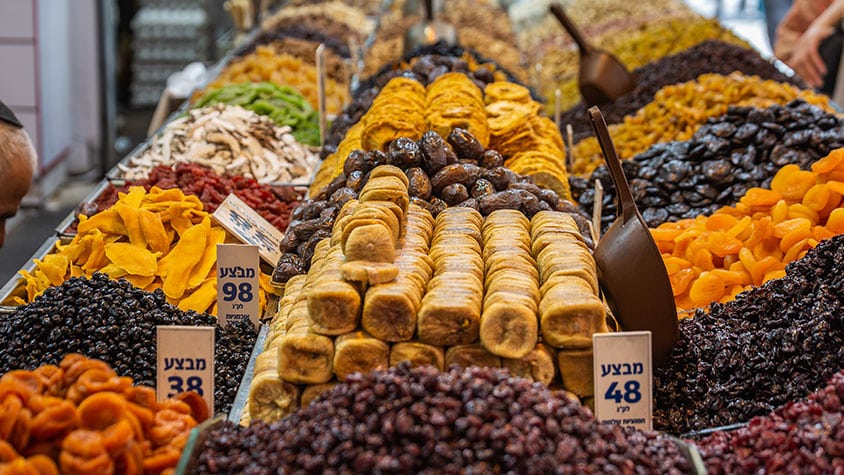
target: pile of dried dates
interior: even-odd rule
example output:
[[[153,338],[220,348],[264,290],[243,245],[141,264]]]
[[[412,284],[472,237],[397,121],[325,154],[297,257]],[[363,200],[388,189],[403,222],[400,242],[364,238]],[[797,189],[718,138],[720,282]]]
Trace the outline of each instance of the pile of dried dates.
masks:
[[[560,198],[554,191],[538,187],[529,176],[520,175],[503,166],[504,159],[497,151],[484,148],[479,141],[466,130],[456,128],[451,131],[445,140],[435,132],[426,132],[418,142],[402,136],[391,143],[386,153],[377,150],[368,152],[357,150],[350,153],[344,164],[344,172],[311,200],[304,201],[291,215],[291,222],[281,246],[282,254],[273,277],[274,282],[283,283],[293,276],[307,272],[314,249],[319,240],[330,236],[335,216],[344,203],[355,198],[368,180],[370,171],[379,165],[388,164],[403,169],[408,178],[410,201],[428,210],[435,216],[449,206],[470,207],[485,215],[500,209],[517,209],[529,217],[542,210],[557,210],[571,213],[585,238],[590,241],[589,224],[579,213],[575,205]]]

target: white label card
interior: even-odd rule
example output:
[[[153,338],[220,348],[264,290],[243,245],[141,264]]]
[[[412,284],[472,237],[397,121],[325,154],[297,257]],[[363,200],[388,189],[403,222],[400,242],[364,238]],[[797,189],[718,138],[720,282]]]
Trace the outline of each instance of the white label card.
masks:
[[[634,332],[602,333],[593,335],[593,340],[595,399],[595,417],[601,422],[633,427],[642,430],[651,430],[652,423],[652,336],[650,331],[636,331]]]
[[[220,325],[225,326],[234,321],[251,320],[256,327],[259,323],[260,312],[259,285],[259,249],[256,245],[233,244],[217,244],[217,314]]]
[[[234,194],[229,194],[228,196],[212,215],[214,220],[244,243],[258,246],[260,257],[272,266],[276,265],[281,255],[280,244],[284,236],[281,232]]]
[[[156,393],[159,401],[172,397],[181,392],[195,391],[206,400],[211,414],[214,414],[214,359],[215,327],[173,326],[156,326],[157,338],[156,375]]]

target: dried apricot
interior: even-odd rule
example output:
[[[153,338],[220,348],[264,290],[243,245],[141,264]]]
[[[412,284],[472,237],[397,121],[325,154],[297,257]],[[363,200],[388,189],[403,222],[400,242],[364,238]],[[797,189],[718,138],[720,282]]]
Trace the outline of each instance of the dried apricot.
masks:
[[[695,279],[696,275],[692,269],[686,268],[679,271],[669,276],[669,278],[672,288],[673,294],[675,297],[681,295],[686,292],[691,282]]]
[[[48,440],[63,434],[69,433],[77,428],[79,423],[76,408],[70,401],[61,401],[58,403],[47,407],[36,414],[32,421],[31,437],[35,440]]]
[[[85,429],[103,430],[121,420],[125,416],[127,402],[123,397],[117,394],[109,392],[100,392],[90,396],[81,402],[77,410],[79,416],[80,426]]]
[[[829,173],[839,167],[844,161],[844,149],[837,149],[830,152],[827,156],[820,159],[813,163],[811,167],[812,172],[819,174]]]
[[[710,272],[702,272],[696,281],[692,283],[689,293],[689,297],[692,303],[697,307],[701,307],[717,301],[724,295],[725,289],[725,283],[716,275]]]
[[[780,200],[782,199],[782,195],[776,191],[760,188],[750,188],[741,199],[741,202],[749,206],[772,206]]]

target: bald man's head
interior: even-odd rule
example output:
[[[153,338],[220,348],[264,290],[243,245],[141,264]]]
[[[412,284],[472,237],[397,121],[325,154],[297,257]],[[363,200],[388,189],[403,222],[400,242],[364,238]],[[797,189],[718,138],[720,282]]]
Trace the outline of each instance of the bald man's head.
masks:
[[[32,144],[24,129],[0,121],[0,247],[3,243],[5,238],[5,227],[6,221],[17,213],[22,199],[29,189],[31,184],[36,164],[36,153]]]

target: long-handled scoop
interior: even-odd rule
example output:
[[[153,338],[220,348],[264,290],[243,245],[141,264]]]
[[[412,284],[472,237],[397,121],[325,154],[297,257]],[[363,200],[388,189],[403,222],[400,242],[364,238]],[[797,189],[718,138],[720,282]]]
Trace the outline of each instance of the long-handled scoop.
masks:
[[[434,18],[434,13],[433,0],[425,0],[425,18],[421,21],[410,28],[405,35],[404,44],[404,50],[406,53],[412,51],[418,47],[440,42],[444,42],[449,45],[456,45],[458,41],[456,28],[452,25]]]
[[[579,48],[580,56],[579,87],[582,96],[587,104],[591,106],[615,101],[616,99],[633,90],[635,83],[633,77],[619,60],[608,52],[590,46],[559,4],[556,3],[550,6],[550,10],[574,40]]]
[[[613,313],[623,330],[648,330],[652,332],[653,360],[658,367],[666,362],[678,338],[678,325],[675,305],[671,285],[660,253],[635,203],[605,121],[598,107],[593,105],[588,111],[597,137],[610,171],[618,199],[618,217],[611,225],[596,247],[594,257],[602,290]]]

